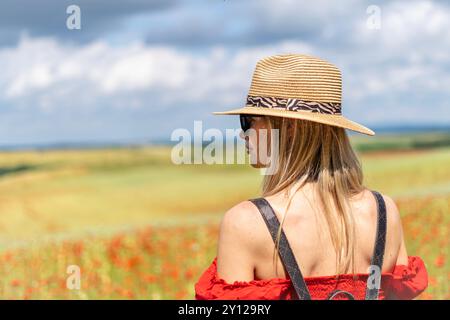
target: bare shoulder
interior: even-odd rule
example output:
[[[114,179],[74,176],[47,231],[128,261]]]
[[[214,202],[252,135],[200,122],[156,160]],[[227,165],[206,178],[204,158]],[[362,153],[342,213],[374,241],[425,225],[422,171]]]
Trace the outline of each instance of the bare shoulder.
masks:
[[[399,232],[401,231],[401,218],[399,210],[395,202],[390,196],[383,194],[381,194],[384,200],[386,207],[387,220],[389,225],[388,227],[390,227],[392,231]]]
[[[382,197],[384,201],[386,208],[386,212],[388,223],[388,228],[395,230],[399,228],[401,224],[400,215],[398,208],[394,200],[389,196],[380,192],[378,192]],[[367,190],[362,193],[362,197],[358,199],[364,199],[358,207],[363,208],[362,212],[366,212],[366,213],[370,214],[371,218],[376,219],[377,211],[377,202],[374,196],[370,190]]]
[[[382,194],[386,206],[387,224],[387,239],[385,253],[385,258],[388,265],[387,267],[391,268],[395,265],[400,263],[402,264],[407,263],[407,255],[404,240],[402,224],[401,220],[401,216],[397,205],[393,199],[389,195]]]
[[[373,238],[376,232],[377,210],[377,200],[371,189],[366,189],[364,192],[354,197],[353,204],[358,214],[358,225],[361,230],[361,235],[359,244],[364,252],[365,258],[370,260],[372,256],[375,243]],[[399,260],[404,261],[404,257],[400,257],[401,249],[403,238],[401,219],[399,210],[393,198],[388,195],[378,192],[382,197],[386,208],[387,228],[385,250],[383,267],[383,271],[389,272]]]
[[[217,259],[217,269],[219,276],[227,281],[232,282],[237,280],[242,281],[254,280],[254,254],[258,240],[258,233],[257,229],[259,214],[258,209],[249,201],[244,201],[229,209],[223,216],[220,226]]]
[[[252,240],[256,237],[257,231],[255,227],[260,223],[260,214],[256,206],[251,201],[243,201],[229,209],[223,216],[220,226],[220,232],[221,238],[226,237],[232,237],[236,240],[240,240],[251,243]]]

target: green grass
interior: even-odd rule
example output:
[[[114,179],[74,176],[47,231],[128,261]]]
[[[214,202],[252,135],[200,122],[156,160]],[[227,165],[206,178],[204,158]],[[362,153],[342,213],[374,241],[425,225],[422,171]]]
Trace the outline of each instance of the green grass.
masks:
[[[442,132],[419,133],[403,134],[378,134],[374,137],[368,137],[360,135],[354,136],[352,137],[352,141],[356,150],[363,152],[383,151],[414,150],[422,150],[431,149],[439,147],[450,147],[450,133],[444,131]]]

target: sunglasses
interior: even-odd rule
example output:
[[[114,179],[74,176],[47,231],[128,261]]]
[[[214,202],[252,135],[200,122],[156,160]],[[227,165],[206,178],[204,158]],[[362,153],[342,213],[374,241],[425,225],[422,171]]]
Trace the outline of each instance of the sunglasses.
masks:
[[[259,117],[261,117],[262,116],[248,115],[241,114],[240,117],[240,123],[242,131],[245,132],[249,129],[251,128],[254,118]]]

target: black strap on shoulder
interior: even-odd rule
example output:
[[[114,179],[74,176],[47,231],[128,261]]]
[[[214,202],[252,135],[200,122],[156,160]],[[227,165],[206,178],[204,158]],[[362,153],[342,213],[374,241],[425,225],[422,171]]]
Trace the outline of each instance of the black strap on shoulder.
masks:
[[[282,261],[287,271],[299,299],[302,300],[311,300],[310,294],[300,270],[291,248],[288,242],[285,234],[283,230],[281,230],[279,253]],[[262,198],[259,198],[250,200],[259,210],[268,228],[274,242],[276,243],[277,234],[280,224],[275,212],[266,199]]]
[[[371,264],[372,267],[377,267],[379,272],[375,273],[375,276],[379,276],[380,278],[374,280],[373,275],[369,275],[367,282],[365,300],[377,300],[381,283],[381,275],[384,255],[385,250],[386,234],[387,227],[386,206],[383,198],[381,194],[376,191],[370,190],[375,197],[377,204],[377,227],[376,236],[373,255],[372,257]]]

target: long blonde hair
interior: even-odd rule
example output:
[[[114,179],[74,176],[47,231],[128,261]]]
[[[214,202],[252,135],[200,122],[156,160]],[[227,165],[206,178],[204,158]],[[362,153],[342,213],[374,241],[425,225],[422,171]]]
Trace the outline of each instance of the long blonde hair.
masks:
[[[286,212],[288,211],[293,196],[305,183],[313,182],[317,189],[317,194],[322,205],[336,255],[336,274],[346,273],[350,268],[354,274],[355,238],[355,226],[354,219],[349,202],[349,198],[365,189],[363,185],[363,175],[361,165],[351,145],[345,129],[339,127],[303,120],[278,117],[266,117],[269,128],[279,129],[278,169],[274,174],[265,176],[262,183],[262,196],[269,196],[289,189],[296,183],[300,182],[297,189],[289,197]],[[274,255],[274,264],[278,256],[278,252],[281,230],[286,214],[284,214],[278,232]]]

